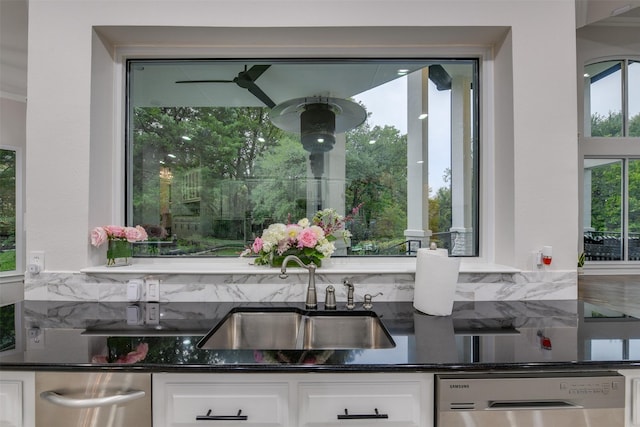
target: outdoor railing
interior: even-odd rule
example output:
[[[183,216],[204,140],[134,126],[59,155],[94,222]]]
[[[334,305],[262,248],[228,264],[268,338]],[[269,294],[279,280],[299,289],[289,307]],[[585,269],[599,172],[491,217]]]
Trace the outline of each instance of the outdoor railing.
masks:
[[[585,258],[586,261],[616,261],[623,260],[624,239],[620,232],[610,231],[588,231],[583,233]],[[628,260],[632,261],[636,261],[640,260],[640,233],[629,233],[628,242]]]

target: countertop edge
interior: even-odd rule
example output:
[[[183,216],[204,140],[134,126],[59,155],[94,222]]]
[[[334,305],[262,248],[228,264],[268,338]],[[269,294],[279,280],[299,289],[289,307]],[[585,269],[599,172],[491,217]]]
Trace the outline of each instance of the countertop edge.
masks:
[[[412,364],[390,365],[379,364],[363,365],[290,365],[262,364],[210,365],[166,365],[154,364],[118,365],[76,364],[62,364],[4,363],[0,363],[0,376],[2,371],[59,371],[87,372],[92,371],[162,373],[305,373],[393,373],[412,372],[435,373],[451,373],[499,371],[506,372],[554,372],[619,370],[640,368],[640,360],[626,361],[557,362],[464,364]]]

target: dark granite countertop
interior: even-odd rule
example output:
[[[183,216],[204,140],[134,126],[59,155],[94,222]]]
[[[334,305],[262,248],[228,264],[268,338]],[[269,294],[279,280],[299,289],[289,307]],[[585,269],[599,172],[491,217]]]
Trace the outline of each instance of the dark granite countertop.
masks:
[[[621,313],[578,301],[456,302],[452,316],[440,317],[424,315],[414,309],[411,302],[376,302],[373,309],[380,317],[395,341],[395,348],[371,350],[285,350],[201,350],[196,347],[197,342],[235,306],[301,306],[296,304],[179,303],[119,303],[26,301],[2,308],[2,351],[0,355],[0,370],[85,370],[106,369],[163,372],[328,372],[345,371],[360,372],[518,370],[577,370],[637,368],[640,364],[640,320]],[[12,309],[15,325],[10,324]]]

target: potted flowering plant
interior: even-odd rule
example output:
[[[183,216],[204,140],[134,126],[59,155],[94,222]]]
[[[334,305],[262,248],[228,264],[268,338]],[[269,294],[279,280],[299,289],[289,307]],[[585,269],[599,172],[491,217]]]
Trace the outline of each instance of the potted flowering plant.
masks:
[[[132,256],[133,249],[131,243],[149,239],[147,233],[143,227],[139,225],[132,227],[111,225],[107,226],[99,226],[94,228],[91,232],[91,244],[97,248],[108,241],[107,257],[107,266],[121,265],[116,261],[122,258],[124,265],[128,264],[129,260]]]
[[[280,266],[287,255],[297,255],[305,264],[311,262],[321,267],[322,259],[330,257],[335,250],[334,242],[340,233],[344,239],[348,239],[351,235],[344,227],[345,222],[350,219],[338,214],[334,209],[325,209],[316,213],[311,221],[307,218],[300,219],[297,223],[278,223],[272,224],[262,232],[261,236],[256,238],[250,247],[243,252],[241,256],[253,255],[257,256],[254,262],[257,265],[263,265]]]

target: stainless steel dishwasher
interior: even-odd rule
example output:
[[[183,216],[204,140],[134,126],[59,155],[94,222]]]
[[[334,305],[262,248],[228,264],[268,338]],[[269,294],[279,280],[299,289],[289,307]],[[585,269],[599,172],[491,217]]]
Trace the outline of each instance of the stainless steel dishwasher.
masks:
[[[578,427],[595,426],[624,427],[625,384],[624,377],[614,372],[589,372],[570,374],[518,374],[436,375],[436,427],[442,427]]]
[[[66,372],[36,372],[36,427],[151,427],[152,422],[151,403],[151,373],[141,373],[117,372],[107,370],[95,372],[80,373]]]

